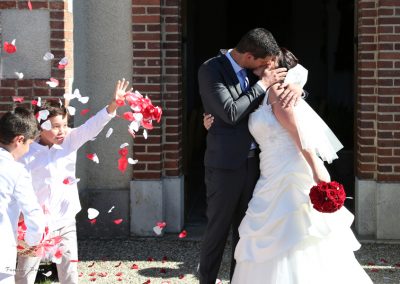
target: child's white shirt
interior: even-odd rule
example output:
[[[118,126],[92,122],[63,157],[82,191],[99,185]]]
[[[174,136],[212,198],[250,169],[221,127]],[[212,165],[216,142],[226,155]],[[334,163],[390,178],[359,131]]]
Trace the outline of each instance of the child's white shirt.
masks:
[[[38,245],[43,236],[45,224],[45,219],[43,211],[38,202],[32,187],[32,183],[31,176],[22,164],[15,161],[12,155],[4,149],[0,147],[0,249],[2,256],[0,259],[0,273],[15,275],[15,268],[17,253],[17,228],[20,212],[24,213],[27,228],[25,240],[29,245]]]
[[[51,232],[67,225],[75,222],[75,216],[81,209],[77,184],[63,184],[64,179],[71,177],[75,179],[76,167],[77,151],[83,144],[97,136],[108,122],[115,116],[115,113],[109,114],[105,107],[79,127],[71,129],[64,139],[63,143],[59,146],[48,147],[35,142],[31,145],[30,150],[23,158],[23,162],[32,175],[33,186],[40,204],[48,210],[48,225]]]

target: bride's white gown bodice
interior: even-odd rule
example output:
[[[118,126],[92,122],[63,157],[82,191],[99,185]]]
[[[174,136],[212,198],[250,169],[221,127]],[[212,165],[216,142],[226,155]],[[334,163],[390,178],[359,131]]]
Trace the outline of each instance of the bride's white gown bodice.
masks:
[[[300,151],[287,131],[280,125],[272,111],[271,105],[264,104],[249,116],[249,129],[260,148],[260,165],[261,175],[256,186],[245,216],[239,228],[240,239],[235,252],[235,256],[237,263],[232,283],[239,284],[249,283],[278,284],[363,283],[372,283],[355,258],[353,251],[361,247],[350,228],[353,221],[353,215],[344,207],[334,213],[321,213],[312,208],[309,198],[309,190],[314,184],[311,170]],[[332,274],[332,270],[340,270],[333,278],[326,275]],[[325,168],[321,160],[320,166]]]

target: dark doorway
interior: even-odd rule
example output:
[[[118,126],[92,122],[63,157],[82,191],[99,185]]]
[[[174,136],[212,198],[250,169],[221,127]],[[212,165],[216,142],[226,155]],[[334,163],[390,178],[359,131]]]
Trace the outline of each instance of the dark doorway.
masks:
[[[200,64],[209,58],[216,55],[221,48],[231,49],[247,30],[257,27],[263,27],[271,31],[280,45],[289,48],[300,60],[301,64],[309,70],[309,77],[305,88],[310,94],[307,101],[327,123],[345,146],[339,153],[339,159],[327,166],[333,179],[343,183],[349,196],[354,196],[353,135],[354,92],[353,88],[354,16],[354,1],[343,0],[277,1],[242,1],[240,5],[234,5],[229,0],[213,1],[209,0],[197,1],[186,0],[183,5],[184,65],[185,119],[185,204],[186,219],[187,223],[205,222],[205,189],[203,179],[203,160],[206,132],[202,125],[202,107],[197,84],[197,71]],[[345,203],[349,210],[354,211],[354,200],[350,199]]]

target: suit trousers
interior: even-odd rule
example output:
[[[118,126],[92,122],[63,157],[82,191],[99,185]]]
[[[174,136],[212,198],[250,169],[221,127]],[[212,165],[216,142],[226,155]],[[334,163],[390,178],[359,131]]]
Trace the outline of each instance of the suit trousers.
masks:
[[[76,225],[75,223],[63,227],[50,233],[50,237],[60,236],[61,238],[60,247],[63,253],[61,263],[57,264],[57,271],[59,282],[62,284],[73,284],[78,283],[78,270],[77,266],[78,254],[77,244]],[[41,261],[41,257],[36,257],[18,256],[17,269],[15,277],[16,284],[34,284],[39,267]]]
[[[208,223],[203,238],[200,254],[200,264],[199,268],[200,284],[215,284],[218,274],[230,229],[232,228],[232,254],[230,275],[231,279],[235,268],[234,251],[239,238],[238,228],[244,216],[260,173],[259,166],[259,158],[256,154],[255,156],[247,158],[240,168],[234,170],[205,167],[205,180],[207,195],[207,215]]]

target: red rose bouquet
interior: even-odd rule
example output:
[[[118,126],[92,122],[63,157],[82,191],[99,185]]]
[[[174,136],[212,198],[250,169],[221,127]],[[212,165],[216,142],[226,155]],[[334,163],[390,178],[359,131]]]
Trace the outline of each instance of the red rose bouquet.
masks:
[[[346,198],[346,194],[343,185],[335,181],[327,182],[321,182],[316,185],[312,187],[309,194],[311,202],[316,210],[320,212],[327,213],[331,213],[336,211],[340,209],[343,205]]]

